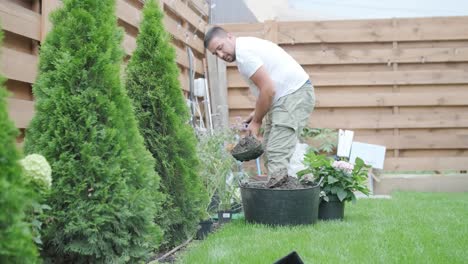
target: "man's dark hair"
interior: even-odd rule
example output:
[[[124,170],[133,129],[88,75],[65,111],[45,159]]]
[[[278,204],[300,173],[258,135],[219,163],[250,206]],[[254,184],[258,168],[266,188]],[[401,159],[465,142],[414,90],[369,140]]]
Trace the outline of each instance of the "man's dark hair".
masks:
[[[204,45],[205,49],[209,47],[208,46],[211,40],[215,37],[223,37],[227,35],[227,33],[222,27],[216,26],[211,28],[210,28],[205,35],[204,41]]]

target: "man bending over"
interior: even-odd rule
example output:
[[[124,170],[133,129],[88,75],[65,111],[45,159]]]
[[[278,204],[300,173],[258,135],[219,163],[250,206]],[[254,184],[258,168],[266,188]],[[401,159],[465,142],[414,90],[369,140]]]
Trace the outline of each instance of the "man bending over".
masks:
[[[213,54],[227,62],[236,62],[240,73],[249,85],[252,92],[257,98],[254,111],[246,119],[248,134],[258,137],[260,128],[264,124],[263,144],[265,151],[265,165],[268,171],[268,187],[273,188],[282,185],[287,179],[287,168],[302,129],[307,123],[315,104],[314,88],[309,79],[308,75],[300,65],[278,45],[269,41],[253,37],[236,37],[220,27],[213,27],[207,32],[204,42],[205,47]]]

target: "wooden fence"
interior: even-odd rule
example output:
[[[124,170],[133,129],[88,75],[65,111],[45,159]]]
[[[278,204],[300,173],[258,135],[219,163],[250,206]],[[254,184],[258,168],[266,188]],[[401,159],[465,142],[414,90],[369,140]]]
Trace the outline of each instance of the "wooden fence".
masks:
[[[4,32],[4,43],[1,49],[0,71],[7,78],[6,87],[12,93],[12,97],[8,99],[9,112],[16,125],[22,133],[17,142],[23,142],[24,132],[34,113],[34,105],[32,91],[32,87],[37,75],[38,54],[40,44],[44,39],[51,26],[48,19],[50,12],[62,5],[60,0],[0,0],[0,23]],[[177,56],[176,60],[181,72],[179,79],[185,92],[189,90],[189,75],[188,71],[189,63],[186,47],[190,47],[193,51],[195,58],[195,65],[196,78],[204,75],[203,59],[204,55],[203,38],[208,19],[208,6],[204,0],[158,0],[164,8],[165,15],[164,22],[166,29],[173,37],[173,42]],[[143,0],[117,0],[117,9],[118,23],[125,31],[123,46],[128,58],[136,47],[136,38],[142,15]]]
[[[387,149],[385,167],[386,171],[429,170],[468,170],[468,17],[441,17],[435,18],[303,22],[279,22],[271,21],[255,24],[227,24],[221,25],[238,36],[253,36],[268,39],[278,44],[297,60],[310,75],[316,90],[317,104],[310,121],[310,127],[327,128],[341,128],[355,130],[355,141],[385,145]],[[227,64],[227,77],[229,113],[232,123],[234,117],[247,115],[253,108],[255,99],[250,93],[234,64]]]

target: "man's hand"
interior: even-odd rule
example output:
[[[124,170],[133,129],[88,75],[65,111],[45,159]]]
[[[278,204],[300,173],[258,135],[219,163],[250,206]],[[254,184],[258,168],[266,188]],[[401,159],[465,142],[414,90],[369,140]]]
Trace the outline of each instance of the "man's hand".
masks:
[[[246,119],[241,122],[246,125],[244,126],[247,127],[248,123],[249,125],[252,120],[254,116],[255,112],[256,111],[254,111],[249,114],[249,115]]]
[[[260,126],[261,128],[261,123],[255,121],[251,121],[249,124],[248,128],[247,126],[248,135],[253,136],[257,138],[259,136]]]

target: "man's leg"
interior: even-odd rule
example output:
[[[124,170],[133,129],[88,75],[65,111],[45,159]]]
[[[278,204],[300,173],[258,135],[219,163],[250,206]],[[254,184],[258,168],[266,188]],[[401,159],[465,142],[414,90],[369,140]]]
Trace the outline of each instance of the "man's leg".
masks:
[[[290,159],[294,152],[301,130],[307,123],[309,116],[313,109],[315,104],[315,100],[313,88],[310,83],[307,83],[294,93],[281,98],[273,106],[271,110],[271,127],[266,140],[266,155],[269,181],[268,186],[273,187],[280,186],[287,178],[287,169]]]
[[[268,177],[269,178],[268,187],[274,187],[279,186],[284,183],[287,179],[287,168],[290,159],[294,152],[295,147],[297,142],[297,138],[295,129],[291,127],[285,126],[273,125],[271,129],[267,146],[266,151],[267,155],[267,159]]]
[[[263,144],[263,148],[265,151],[263,155],[264,163],[265,168],[268,168],[268,152],[266,151],[272,126],[271,119],[271,111],[269,111],[265,117],[264,120],[264,128],[262,144]]]

